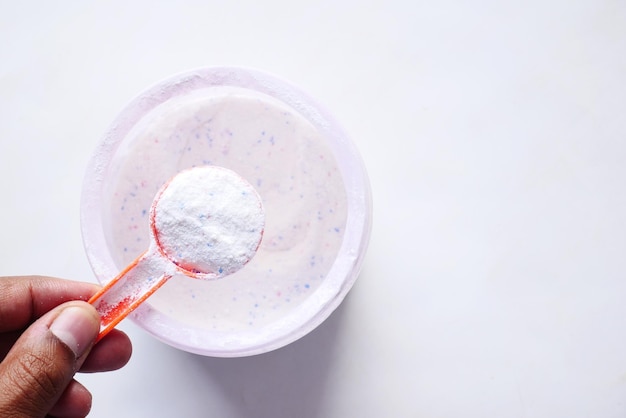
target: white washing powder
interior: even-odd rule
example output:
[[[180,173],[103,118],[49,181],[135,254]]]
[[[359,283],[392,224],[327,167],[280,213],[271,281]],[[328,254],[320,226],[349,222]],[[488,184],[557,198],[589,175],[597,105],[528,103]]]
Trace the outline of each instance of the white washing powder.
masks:
[[[227,87],[170,100],[141,120],[118,148],[108,171],[102,213],[107,244],[117,268],[122,269],[149,248],[149,212],[154,196],[162,185],[181,170],[196,166],[214,165],[232,170],[251,184],[261,197],[265,216],[263,239],[253,259],[238,271],[221,280],[195,280],[178,273],[144,303],[144,308],[162,313],[193,333],[203,332],[216,338],[271,327],[283,318],[288,317],[315,294],[333,265],[343,240],[348,210],[346,188],[336,159],[321,132],[295,110],[271,97],[236,88]]]
[[[203,166],[186,170],[178,174],[165,186],[153,208],[153,231],[158,246],[167,257],[178,266],[193,273],[200,273],[212,278],[228,275],[240,269],[254,256],[262,238],[264,223],[264,213],[260,198],[252,186],[237,174],[224,168],[213,166]]]

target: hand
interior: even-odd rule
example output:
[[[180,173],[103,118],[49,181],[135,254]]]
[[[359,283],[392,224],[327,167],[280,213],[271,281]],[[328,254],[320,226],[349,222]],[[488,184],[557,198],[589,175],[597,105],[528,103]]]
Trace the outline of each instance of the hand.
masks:
[[[24,277],[0,277],[0,417],[85,417],[91,408],[91,395],[86,388],[72,378],[76,372],[97,372],[115,370],[125,365],[131,356],[131,342],[122,331],[113,330],[94,347],[94,342],[99,331],[100,321],[96,310],[85,301],[99,289],[96,285],[53,278],[28,276]]]

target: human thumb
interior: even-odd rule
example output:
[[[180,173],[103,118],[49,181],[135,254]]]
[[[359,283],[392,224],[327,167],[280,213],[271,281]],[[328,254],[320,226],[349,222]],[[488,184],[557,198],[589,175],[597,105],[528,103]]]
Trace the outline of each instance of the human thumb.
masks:
[[[18,339],[0,365],[0,416],[33,417],[45,417],[59,399],[89,352],[98,334],[100,321],[97,313],[93,307],[87,303],[76,301],[61,305],[40,318],[30,326]]]

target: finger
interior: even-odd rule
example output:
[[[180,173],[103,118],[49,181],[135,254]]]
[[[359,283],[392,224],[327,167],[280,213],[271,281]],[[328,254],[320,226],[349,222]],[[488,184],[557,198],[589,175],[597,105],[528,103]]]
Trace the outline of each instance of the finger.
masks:
[[[99,317],[95,309],[87,303],[74,301],[57,307],[33,323],[16,342],[0,365],[0,416],[13,416],[17,413],[21,416],[36,417],[45,416],[59,400],[72,380],[74,374],[80,367],[82,362],[89,352],[98,333],[100,324]]]
[[[94,346],[81,367],[80,372],[88,373],[109,371],[116,370],[124,366],[130,359],[132,352],[132,346],[129,337],[121,331],[114,329],[99,342]]]
[[[72,380],[57,402],[48,413],[56,418],[83,418],[89,413],[92,403],[92,397],[90,392],[81,384],[75,380]]]
[[[0,332],[15,331],[25,328],[33,321],[60,304],[73,300],[87,300],[98,291],[99,287],[94,284],[37,276],[0,277]]]

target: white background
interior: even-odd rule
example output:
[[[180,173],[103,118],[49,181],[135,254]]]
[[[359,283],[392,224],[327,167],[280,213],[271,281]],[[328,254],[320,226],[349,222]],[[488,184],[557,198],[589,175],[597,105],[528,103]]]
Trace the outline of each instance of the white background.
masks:
[[[122,326],[134,340],[134,357],[123,371],[78,377],[94,392],[93,417],[329,417],[511,417],[626,418],[626,3],[620,0],[440,1],[241,1],[0,1],[0,254],[0,275],[40,274],[95,281],[81,244],[79,209],[81,183],[89,157],[111,120],[135,94],[170,74],[200,66],[243,65],[271,72],[296,84],[327,106],[352,136],[369,170],[374,195],[375,217],[371,243],[362,274],[343,305],[312,334],[278,351],[251,358],[219,359],[196,356],[165,346],[128,321]]]

